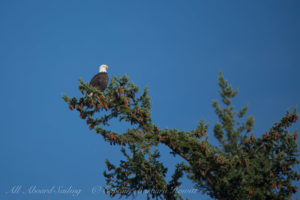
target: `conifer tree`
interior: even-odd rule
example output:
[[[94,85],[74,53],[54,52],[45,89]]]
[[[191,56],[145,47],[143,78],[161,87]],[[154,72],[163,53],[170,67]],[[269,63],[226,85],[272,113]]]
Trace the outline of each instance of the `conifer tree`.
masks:
[[[213,128],[214,135],[220,143],[218,147],[210,144],[207,137],[208,127],[204,120],[200,121],[198,126],[193,130],[187,131],[179,131],[175,129],[161,129],[152,122],[150,110],[151,104],[147,86],[139,96],[139,88],[129,80],[128,76],[113,77],[107,89],[103,93],[80,79],[79,89],[82,93],[81,97],[75,97],[71,98],[66,95],[62,98],[68,103],[70,110],[77,110],[81,118],[86,121],[88,126],[103,137],[105,141],[113,145],[119,145],[124,158],[117,166],[106,160],[107,169],[104,173],[107,186],[105,190],[107,195],[125,197],[135,196],[140,190],[147,191],[147,198],[174,200],[183,198],[176,189],[182,184],[181,179],[183,175],[192,180],[197,189],[208,194],[213,198],[221,200],[254,199],[289,199],[298,189],[294,182],[299,180],[300,176],[295,169],[295,165],[299,164],[298,155],[297,132],[290,133],[288,128],[296,122],[299,117],[295,109],[291,114],[288,110],[283,117],[261,136],[255,137],[252,131],[255,119],[251,116],[244,119],[249,105],[236,112],[231,100],[238,94],[220,72],[219,79],[220,93],[222,104],[214,100],[212,104],[219,119]],[[183,158],[184,162],[177,164],[170,181],[166,179],[167,167],[159,160],[160,154],[157,144],[165,144],[173,154]],[[109,122],[114,118],[128,122],[133,126],[126,131],[118,133],[108,129]]]

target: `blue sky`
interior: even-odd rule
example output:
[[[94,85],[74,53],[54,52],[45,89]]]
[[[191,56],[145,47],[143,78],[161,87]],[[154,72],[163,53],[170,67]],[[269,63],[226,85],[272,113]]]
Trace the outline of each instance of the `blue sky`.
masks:
[[[75,112],[71,112],[61,98],[63,93],[73,96],[80,95],[77,90],[79,77],[88,82],[97,71],[99,65],[104,63],[110,66],[108,76],[128,74],[132,81],[142,88],[149,85],[152,102],[152,113],[153,121],[162,128],[166,127],[187,130],[194,129],[201,117],[210,123],[211,143],[216,144],[212,134],[212,126],[217,120],[211,105],[212,99],[219,99],[217,91],[217,72],[222,71],[224,75],[240,92],[234,102],[238,109],[249,102],[250,107],[248,113],[255,116],[255,135],[259,135],[265,131],[284,114],[286,109],[299,105],[300,99],[299,87],[300,61],[300,12],[300,2],[296,0],[234,1],[167,0],[163,1],[152,0],[70,1],[32,1],[0,0],[0,86],[1,90],[0,141],[0,198],[13,200],[68,199],[102,199],[107,198],[102,192],[92,193],[94,187],[103,187],[105,183],[102,173],[105,168],[104,161],[105,157],[116,162],[122,158],[117,148],[112,147],[105,143],[102,138],[91,131]],[[28,189],[35,186],[41,190],[53,187],[83,189],[78,196],[73,196],[69,193],[44,195],[28,194]],[[175,162],[165,148],[161,148],[163,153],[162,159],[172,166]],[[19,184],[24,194],[10,194],[10,190]],[[198,193],[185,196],[193,199],[208,198]],[[123,128],[114,123],[113,129]],[[293,129],[300,127],[298,122]]]

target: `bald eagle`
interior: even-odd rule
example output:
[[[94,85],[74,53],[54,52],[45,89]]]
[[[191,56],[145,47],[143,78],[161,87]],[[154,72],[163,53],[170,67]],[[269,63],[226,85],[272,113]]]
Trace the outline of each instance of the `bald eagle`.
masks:
[[[99,73],[98,73],[91,79],[90,84],[91,85],[94,87],[95,87],[99,90],[103,92],[106,88],[109,80],[107,73],[108,66],[104,64],[99,67]]]

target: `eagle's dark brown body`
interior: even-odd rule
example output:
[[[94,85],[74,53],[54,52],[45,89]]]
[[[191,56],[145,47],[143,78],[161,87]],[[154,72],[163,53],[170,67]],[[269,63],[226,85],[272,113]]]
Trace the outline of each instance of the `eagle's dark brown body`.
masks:
[[[99,90],[103,92],[106,88],[109,80],[108,76],[106,72],[100,72],[94,76],[90,82],[91,85],[95,87]]]

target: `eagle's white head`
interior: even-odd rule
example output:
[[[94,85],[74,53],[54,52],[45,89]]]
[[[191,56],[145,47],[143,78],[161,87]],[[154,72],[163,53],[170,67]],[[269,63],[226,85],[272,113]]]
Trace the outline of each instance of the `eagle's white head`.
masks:
[[[99,71],[100,72],[108,72],[106,71],[108,68],[108,66],[104,64],[102,64],[101,66],[100,64]]]

